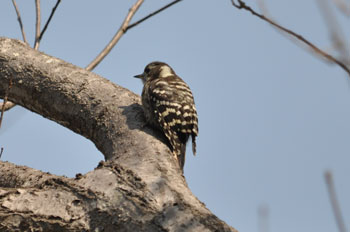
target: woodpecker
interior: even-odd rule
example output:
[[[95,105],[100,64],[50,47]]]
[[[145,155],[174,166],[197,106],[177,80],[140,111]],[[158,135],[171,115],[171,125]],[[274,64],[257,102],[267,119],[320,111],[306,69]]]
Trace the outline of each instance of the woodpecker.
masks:
[[[189,87],[174,71],[169,65],[163,62],[156,61],[148,64],[145,68],[143,73],[134,77],[141,79],[143,83],[142,97],[142,106],[147,123],[154,128],[163,132],[169,142],[170,148],[174,156],[177,161],[182,172],[184,167],[185,159],[186,145],[190,135],[192,139],[192,147],[193,155],[196,155],[196,137],[198,134],[198,118],[193,96]]]

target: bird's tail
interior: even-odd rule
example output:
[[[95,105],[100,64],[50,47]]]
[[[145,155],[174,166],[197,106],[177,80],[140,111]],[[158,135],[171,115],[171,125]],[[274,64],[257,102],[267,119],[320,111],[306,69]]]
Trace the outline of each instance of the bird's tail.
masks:
[[[186,145],[187,144],[181,144],[180,151],[180,152],[177,157],[178,163],[181,170],[183,172],[185,161]]]
[[[192,136],[192,147],[193,155],[196,155],[196,137],[192,134],[191,138]]]

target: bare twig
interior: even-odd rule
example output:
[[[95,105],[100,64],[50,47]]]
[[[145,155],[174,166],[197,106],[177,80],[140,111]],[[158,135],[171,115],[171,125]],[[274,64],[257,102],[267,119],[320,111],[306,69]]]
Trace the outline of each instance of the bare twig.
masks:
[[[17,19],[19,23],[23,39],[23,40],[27,45],[28,43],[25,33],[19,10],[15,0],[12,0],[13,5],[15,9],[17,15]],[[1,111],[0,126],[1,127],[2,118],[5,111],[9,110],[15,106],[15,104],[11,102],[4,99],[5,100],[1,103],[0,104]],[[1,152],[2,154],[2,149]],[[1,158],[1,154],[0,156]]]
[[[122,36],[124,34],[127,27],[129,23],[133,16],[136,12],[143,2],[145,0],[137,0],[137,1],[129,10],[129,12],[121,26],[117,32],[112,39],[101,52],[86,68],[86,70],[90,71],[94,69],[104,58],[112,49]]]
[[[328,0],[317,0],[317,2],[326,24],[329,32],[330,39],[332,42],[332,44],[335,49],[340,56],[340,60],[345,63],[345,64],[350,65],[349,56],[349,49],[345,40],[345,37],[333,12],[328,2]]]
[[[246,5],[246,3],[241,0],[237,0],[239,4],[235,3],[235,0],[231,0],[233,6],[237,8],[238,9],[242,9],[246,10],[255,16],[272,25],[286,33],[294,37],[302,42],[308,46],[315,52],[319,54],[323,57],[339,66],[350,76],[350,68],[348,67],[342,62],[337,59],[331,55],[325,52],[319,48],[299,34],[296,33],[274,22],[270,19],[260,14],[255,11],[250,7]]]
[[[15,9],[17,15],[17,19],[19,23],[23,39],[24,42],[28,44],[25,33],[23,25],[21,18],[21,16],[15,0],[12,0],[13,5]]]
[[[61,1],[62,0],[57,0],[57,1],[51,12],[51,13],[41,33],[40,34],[39,39],[38,37],[38,42],[39,44],[45,32],[46,31],[49,24],[57,8]]]
[[[40,0],[35,0],[36,10],[36,31],[35,38],[34,49],[36,49],[36,51],[39,47],[39,40],[38,40],[40,35],[40,31],[41,17]]]
[[[5,94],[3,103],[0,116],[0,129],[1,127],[3,118],[5,110],[5,106],[7,105],[8,97],[9,92],[12,86],[12,79],[10,79],[9,85],[7,89]]]
[[[344,223],[339,205],[337,198],[335,189],[334,184],[332,173],[330,171],[326,171],[324,175],[329,195],[330,200],[333,210],[336,221],[339,231],[340,232],[345,232],[347,231]]]
[[[0,160],[2,155],[4,149],[5,148],[1,147],[0,152]]]
[[[128,25],[131,19],[138,9],[143,2],[142,0],[138,0],[129,11],[129,13],[125,19],[122,25],[117,32],[113,38],[100,54],[85,68],[90,71],[94,69],[104,58],[111,50],[119,40],[123,34],[124,34],[130,29],[134,27],[153,16],[157,14],[182,0],[176,0],[155,11],[141,19],[132,24]]]
[[[129,25],[125,30],[125,32],[130,29],[146,20],[151,17],[157,14],[171,6],[183,0],[176,0],[172,2],[171,2],[163,7],[155,11],[141,19],[132,24]]]
[[[333,0],[335,4],[340,11],[347,16],[350,16],[350,3],[347,3],[343,0]]]

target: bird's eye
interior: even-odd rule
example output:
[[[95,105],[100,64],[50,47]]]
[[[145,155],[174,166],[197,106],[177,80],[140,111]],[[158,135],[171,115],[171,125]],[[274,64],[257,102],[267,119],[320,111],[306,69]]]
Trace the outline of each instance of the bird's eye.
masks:
[[[144,73],[149,73],[150,72],[150,68],[148,67],[146,67],[144,71],[146,72]]]

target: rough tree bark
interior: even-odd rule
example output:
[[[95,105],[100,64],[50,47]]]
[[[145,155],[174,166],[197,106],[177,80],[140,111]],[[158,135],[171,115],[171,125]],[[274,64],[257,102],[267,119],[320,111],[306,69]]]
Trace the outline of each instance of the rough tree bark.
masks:
[[[143,127],[144,121],[139,96],[95,74],[56,58],[34,50],[22,42],[6,38],[0,38],[0,98],[4,96],[11,80],[13,85],[8,93],[9,100],[58,123],[91,140],[105,157],[106,162],[101,162],[96,169],[84,175],[78,175],[75,179],[53,175],[29,168],[0,161],[0,231],[208,231],[237,231],[212,214],[190,191],[161,134],[147,127]]]

